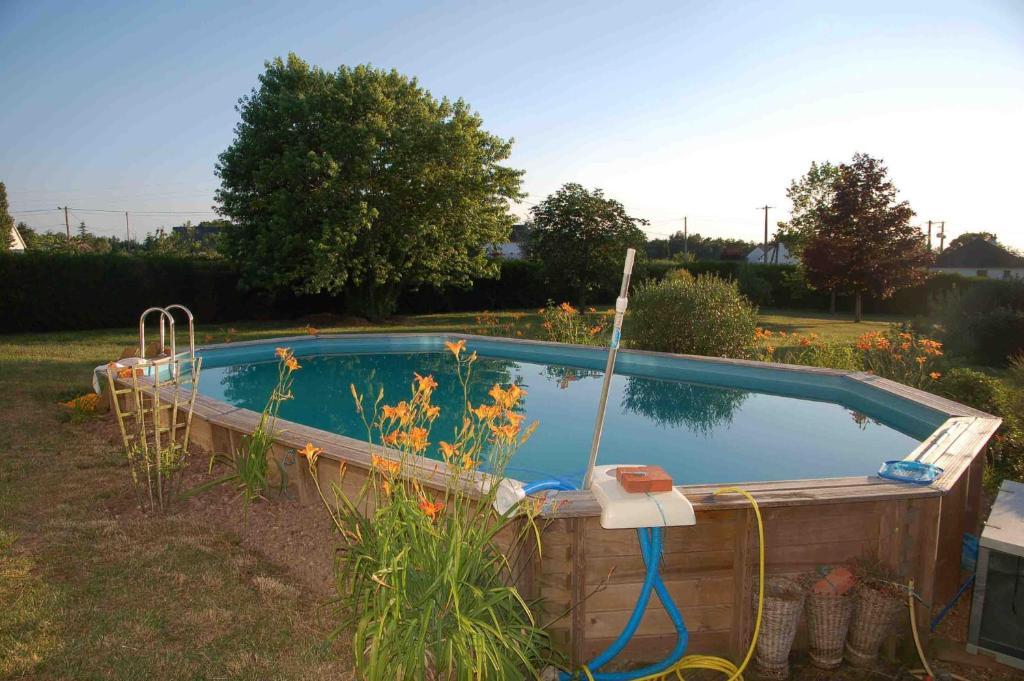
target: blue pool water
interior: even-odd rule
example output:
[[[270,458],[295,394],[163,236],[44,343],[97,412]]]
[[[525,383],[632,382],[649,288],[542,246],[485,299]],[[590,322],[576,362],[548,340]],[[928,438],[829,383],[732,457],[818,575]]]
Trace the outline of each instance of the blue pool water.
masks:
[[[882,461],[904,458],[926,436],[932,425],[894,411],[888,421],[886,409],[868,400],[850,399],[858,408],[819,399],[684,380],[617,374],[613,378],[599,463],[656,464],[666,469],[678,484],[722,483],[874,474]],[[486,391],[495,383],[517,383],[528,392],[522,403],[527,422],[540,421],[536,434],[515,454],[507,473],[528,482],[553,476],[579,480],[587,460],[602,377],[599,356],[582,356],[571,364],[508,356],[495,348],[494,354],[482,354],[475,365],[469,398],[474,405],[487,401]],[[365,441],[366,431],[354,408],[349,386],[353,384],[371,399],[383,387],[386,404],[408,398],[413,372],[433,375],[439,384],[433,400],[443,411],[432,429],[430,455],[437,458],[436,441],[450,440],[462,414],[462,395],[450,353],[442,351],[402,351],[325,354],[310,350],[294,380],[295,399],[282,405],[281,418]],[[276,362],[211,355],[200,379],[200,393],[240,407],[260,411],[276,380]],[[626,370],[644,357],[631,360],[623,355]],[[272,346],[262,351],[262,359],[272,353]]]

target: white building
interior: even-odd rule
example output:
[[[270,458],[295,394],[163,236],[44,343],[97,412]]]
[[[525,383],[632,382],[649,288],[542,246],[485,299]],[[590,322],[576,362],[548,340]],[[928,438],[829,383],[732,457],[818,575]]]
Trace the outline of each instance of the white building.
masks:
[[[16,224],[15,226],[12,226],[10,250],[12,252],[24,252],[26,249],[25,243],[17,228]]]
[[[768,251],[767,264],[798,264],[799,260],[791,254],[785,244],[780,242],[772,242],[767,246]],[[763,246],[758,246],[749,253],[746,257],[747,262],[753,264],[761,264],[765,262]]]
[[[506,242],[498,244],[491,244],[489,248],[489,255],[493,258],[501,258],[507,260],[521,260],[527,258],[523,244],[515,242]]]
[[[998,279],[1024,279],[1024,258],[1013,253],[994,243],[981,238],[977,238],[955,249],[947,249],[937,256],[931,271],[953,273],[971,277],[982,277]]]

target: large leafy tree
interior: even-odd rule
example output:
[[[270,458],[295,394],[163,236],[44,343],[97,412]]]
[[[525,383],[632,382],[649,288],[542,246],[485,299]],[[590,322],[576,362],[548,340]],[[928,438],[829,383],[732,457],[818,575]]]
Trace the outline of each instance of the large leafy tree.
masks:
[[[12,231],[14,226],[14,221],[9,211],[9,204],[5,184],[0,181],[0,252],[5,252],[9,250],[11,246],[13,237]]]
[[[834,184],[839,174],[839,167],[827,161],[819,163],[813,161],[806,174],[797,179],[791,181],[786,193],[791,203],[791,216],[789,221],[781,221],[777,223],[776,240],[784,242],[792,255],[799,257],[808,243],[817,235],[821,227],[820,219],[822,207],[827,206],[832,200],[834,193]]]
[[[481,118],[462,100],[435,99],[412,78],[368,66],[342,67],[332,73],[310,66],[293,54],[267,63],[258,87],[239,101],[240,118],[232,145],[220,155],[216,170],[222,182],[217,197],[223,214],[231,219],[222,243],[224,254],[239,265],[244,285],[303,293],[344,293],[352,309],[375,319],[392,313],[402,289],[423,285],[470,285],[473,277],[497,275],[497,266],[486,258],[486,244],[507,240],[513,222],[507,202],[520,198],[521,172],[500,164],[510,155],[511,142],[484,131]]]
[[[648,224],[646,220],[629,216],[621,203],[605,197],[601,189],[588,190],[577,183],[567,183],[532,209],[530,255],[542,263],[548,280],[557,287],[571,293],[578,304],[583,305],[590,294],[613,287],[621,276],[626,248],[635,248],[642,253],[647,237],[639,226]]]
[[[927,275],[926,267],[932,259],[923,234],[909,223],[914,213],[906,201],[897,201],[897,191],[881,161],[864,154],[855,154],[851,162],[840,164],[832,186],[832,198],[815,208],[818,231],[805,247],[803,260],[811,284],[824,289],[835,289],[855,296],[855,320],[862,321],[862,295],[868,294],[885,299],[900,289],[921,282]]]

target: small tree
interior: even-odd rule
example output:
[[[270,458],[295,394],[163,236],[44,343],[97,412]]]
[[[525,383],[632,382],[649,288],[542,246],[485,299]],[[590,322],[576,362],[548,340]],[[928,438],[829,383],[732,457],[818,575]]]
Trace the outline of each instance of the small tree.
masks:
[[[9,211],[9,206],[5,184],[0,181],[0,252],[5,252],[9,250],[12,244],[14,220]]]
[[[800,256],[806,246],[819,232],[821,228],[820,216],[822,207],[829,205],[834,195],[834,185],[839,173],[839,168],[827,161],[821,163],[813,162],[805,175],[791,182],[786,194],[792,205],[790,221],[778,221],[775,239],[786,243],[788,250],[795,256]]]
[[[792,181],[786,193],[791,203],[791,216],[789,221],[778,221],[774,239],[786,244],[789,251],[795,258],[801,258],[807,245],[819,232],[821,228],[819,209],[829,204],[834,196],[834,183],[838,176],[838,167],[827,160],[821,163],[813,162],[805,175]],[[836,293],[834,285],[828,288],[830,295],[830,312],[835,313],[836,301]],[[826,277],[822,277],[820,282],[824,284]]]
[[[855,295],[855,320],[862,320],[862,296],[867,293],[881,298],[889,297],[898,290],[919,283],[927,276],[926,268],[932,259],[923,234],[908,223],[914,213],[906,201],[897,202],[895,185],[888,179],[886,168],[882,162],[865,154],[855,154],[851,162],[840,165],[832,186],[833,194],[830,200],[818,206],[814,220],[818,223],[818,231],[805,248],[803,260],[811,283],[821,289],[836,289]]]
[[[639,226],[648,224],[646,220],[630,217],[621,203],[605,197],[601,189],[588,190],[576,183],[567,183],[532,209],[532,228],[529,254],[544,265],[546,278],[554,284],[571,293],[578,305],[585,305],[588,295],[596,291],[612,288],[621,276],[623,259],[627,248],[635,248],[642,253],[646,242],[646,236]]]
[[[267,64],[258,87],[238,102],[241,116],[232,145],[220,155],[216,170],[222,184],[217,196],[223,214],[231,218],[223,239],[224,254],[238,264],[244,285],[303,293],[346,294],[350,309],[375,319],[392,313],[402,290],[421,285],[470,285],[474,277],[496,275],[499,267],[487,258],[486,245],[507,240],[513,222],[508,201],[520,198],[521,172],[501,165],[511,152],[511,142],[484,131],[481,118],[462,100],[436,99],[412,78],[368,66],[342,67],[332,73],[310,66],[293,54]]]

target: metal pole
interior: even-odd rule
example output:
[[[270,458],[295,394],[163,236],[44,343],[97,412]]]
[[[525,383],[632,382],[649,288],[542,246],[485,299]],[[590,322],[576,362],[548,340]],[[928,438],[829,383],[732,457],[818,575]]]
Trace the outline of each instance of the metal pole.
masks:
[[[588,465],[583,482],[582,489],[587,490],[591,487],[594,468],[596,464],[603,428],[609,391],[621,338],[621,331],[624,315],[628,302],[628,292],[635,256],[635,250],[631,248],[627,251],[619,297],[616,303],[612,337],[609,349],[600,399]]]

